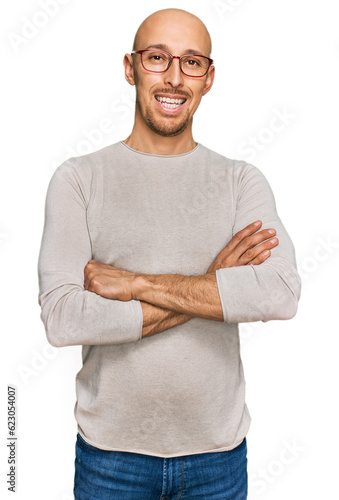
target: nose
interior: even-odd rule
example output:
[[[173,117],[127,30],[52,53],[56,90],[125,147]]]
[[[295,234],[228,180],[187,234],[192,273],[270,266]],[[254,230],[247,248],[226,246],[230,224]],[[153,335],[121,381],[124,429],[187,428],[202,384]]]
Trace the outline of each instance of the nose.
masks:
[[[169,68],[164,74],[166,83],[171,85],[173,87],[177,87],[183,84],[183,78],[184,76],[180,68],[180,60],[179,56],[174,56],[171,64]]]

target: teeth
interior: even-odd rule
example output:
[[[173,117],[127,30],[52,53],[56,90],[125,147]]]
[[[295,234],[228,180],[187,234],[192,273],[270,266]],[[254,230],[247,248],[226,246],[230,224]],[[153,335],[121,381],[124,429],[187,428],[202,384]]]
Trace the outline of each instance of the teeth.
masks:
[[[156,96],[156,99],[163,104],[167,104],[172,106],[165,106],[173,108],[178,106],[184,103],[186,99],[173,99],[164,97],[160,97]],[[176,104],[177,106],[175,106]]]

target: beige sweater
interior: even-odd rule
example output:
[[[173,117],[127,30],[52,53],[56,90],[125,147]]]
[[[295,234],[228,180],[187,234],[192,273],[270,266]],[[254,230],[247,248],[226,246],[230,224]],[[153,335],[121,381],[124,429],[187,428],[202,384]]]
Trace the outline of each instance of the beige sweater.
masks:
[[[87,155],[67,160],[54,173],[47,192],[45,222],[39,261],[40,303],[48,340],[54,346],[82,345],[83,366],[76,377],[77,400],[75,414],[80,434],[91,445],[107,450],[126,451],[165,457],[229,450],[240,444],[249,429],[250,418],[245,402],[245,384],[239,349],[238,323],[292,318],[295,314],[300,293],[300,281],[296,269],[293,245],[277,214],[273,194],[263,174],[255,167],[243,161],[230,160],[198,144],[192,151],[182,155],[164,156],[138,152],[119,142]],[[262,228],[275,227],[280,242],[268,260],[259,266],[243,266],[218,270],[216,275],[224,316],[224,323],[195,318],[184,324],[147,338],[141,338],[143,317],[139,301],[122,302],[108,299],[84,290],[84,267],[91,258],[131,271],[156,274],[175,273],[186,275],[203,275],[215,257],[236,232],[257,219],[264,221]]]

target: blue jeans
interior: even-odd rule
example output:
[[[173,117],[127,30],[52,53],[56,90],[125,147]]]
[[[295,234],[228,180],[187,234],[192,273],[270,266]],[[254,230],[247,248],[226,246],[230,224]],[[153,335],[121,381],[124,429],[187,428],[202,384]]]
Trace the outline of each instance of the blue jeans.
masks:
[[[196,499],[207,500],[247,500],[247,452],[246,439],[233,450],[165,458],[130,452],[107,451],[96,448],[84,441],[81,436],[77,434],[75,467],[74,490],[75,500],[178,500]]]

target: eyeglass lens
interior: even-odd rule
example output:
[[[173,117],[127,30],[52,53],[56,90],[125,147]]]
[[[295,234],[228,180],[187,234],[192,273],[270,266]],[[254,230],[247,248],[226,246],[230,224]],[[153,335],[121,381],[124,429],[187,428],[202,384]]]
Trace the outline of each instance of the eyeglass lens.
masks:
[[[170,55],[161,51],[157,51],[147,50],[142,53],[142,61],[145,69],[154,72],[161,72],[166,71],[170,63],[171,59]],[[207,72],[209,65],[209,60],[203,56],[195,55],[188,55],[181,58],[181,66],[184,73],[189,76],[203,76]]]

